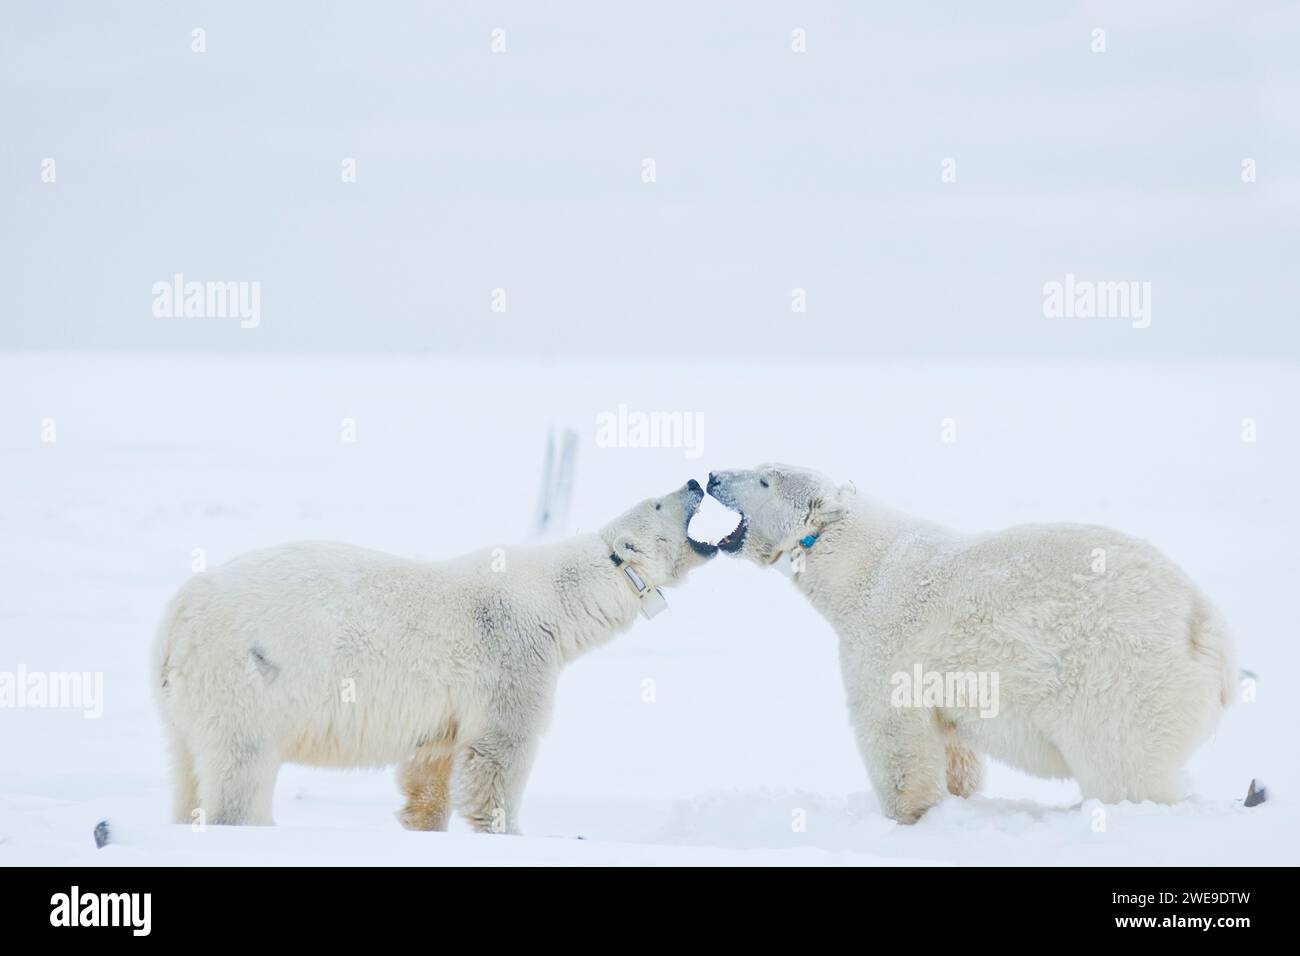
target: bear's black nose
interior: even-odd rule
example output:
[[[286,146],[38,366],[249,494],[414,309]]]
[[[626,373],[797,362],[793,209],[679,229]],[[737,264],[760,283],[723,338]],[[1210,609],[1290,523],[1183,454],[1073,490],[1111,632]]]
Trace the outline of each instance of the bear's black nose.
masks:
[[[702,492],[703,490],[697,480],[693,478],[688,481],[687,486],[688,490],[695,492]]]

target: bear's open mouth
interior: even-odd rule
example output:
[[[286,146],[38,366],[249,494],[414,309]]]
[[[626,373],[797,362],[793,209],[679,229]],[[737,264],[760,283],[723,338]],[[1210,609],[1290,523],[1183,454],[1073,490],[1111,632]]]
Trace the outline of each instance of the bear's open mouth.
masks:
[[[738,523],[734,530],[717,542],[717,548],[728,553],[734,553],[740,550],[744,543],[748,526],[747,516],[742,512]]]
[[[702,493],[687,510],[686,525],[684,531],[687,542],[697,554],[703,557],[712,557],[717,553],[718,547],[711,542],[700,541],[692,537],[689,532],[689,527],[692,519],[698,511],[703,498]]]
[[[687,540],[692,549],[698,554],[704,557],[711,557],[716,554],[718,550],[718,546],[705,542],[699,541],[687,535]]]

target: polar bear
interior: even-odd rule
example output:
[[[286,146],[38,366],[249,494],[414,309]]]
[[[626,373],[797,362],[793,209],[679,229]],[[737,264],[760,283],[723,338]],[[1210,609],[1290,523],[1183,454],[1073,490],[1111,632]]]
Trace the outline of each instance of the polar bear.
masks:
[[[517,832],[519,805],[537,740],[547,721],[560,669],[575,657],[628,629],[640,613],[651,616],[664,605],[659,588],[676,584],[716,552],[716,547],[690,539],[686,530],[705,493],[694,478],[678,491],[642,502],[602,529],[554,544],[488,549],[441,562],[416,561],[342,544],[296,543],[247,554],[185,583],[166,610],[153,651],[153,682],[174,761],[174,820],[190,823],[199,807],[211,824],[271,824],[276,771],[285,762],[339,768],[397,765],[406,803],[398,818],[408,829],[445,830],[454,803],[477,831]]]
[[[1235,675],[1231,637],[1219,615],[1192,581],[1155,547],[1106,528],[1063,524],[1026,525],[988,534],[959,534],[883,507],[811,470],[767,464],[755,469],[712,473],[708,493],[742,515],[736,530],[717,543],[721,550],[783,569],[838,633],[842,675],[857,743],[885,815],[912,824],[948,792],[965,797],[980,787],[985,754],[1036,776],[1076,779],[1085,799],[1175,802],[1185,795],[1182,767],[1234,697]]]

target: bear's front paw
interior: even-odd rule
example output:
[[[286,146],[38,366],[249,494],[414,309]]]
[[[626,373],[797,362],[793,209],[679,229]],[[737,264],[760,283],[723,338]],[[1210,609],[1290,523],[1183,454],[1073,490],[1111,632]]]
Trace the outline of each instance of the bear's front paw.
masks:
[[[445,823],[436,814],[406,806],[401,810],[395,812],[394,816],[405,829],[416,831],[436,831],[445,830]]]
[[[929,807],[905,807],[899,806],[892,815],[896,822],[903,825],[911,825],[916,823],[924,816]]]

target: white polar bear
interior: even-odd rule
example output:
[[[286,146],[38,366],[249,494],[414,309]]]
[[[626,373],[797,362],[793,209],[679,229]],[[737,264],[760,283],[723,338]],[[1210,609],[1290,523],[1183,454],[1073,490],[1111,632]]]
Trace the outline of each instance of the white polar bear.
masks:
[[[1150,545],[1105,528],[1071,525],[1029,525],[980,536],[959,534],[876,505],[814,472],[780,465],[710,474],[708,492],[743,516],[739,526],[717,546],[766,566],[783,567],[839,635],[842,673],[856,739],[884,813],[903,823],[914,822],[948,792],[966,797],[981,785],[983,753],[1034,775],[1077,779],[1085,799],[1175,802],[1185,795],[1182,766],[1234,697],[1235,671],[1230,635],[1208,600],[1177,566]]]
[[[271,824],[273,783],[282,762],[334,767],[401,765],[400,778],[407,802],[398,819],[411,829],[445,830],[453,803],[451,784],[455,768],[457,806],[477,831],[516,832],[520,800],[538,737],[544,729],[561,666],[630,627],[639,611],[651,614],[663,603],[658,587],[673,585],[717,550],[687,537],[686,528],[704,495],[694,479],[677,492],[642,502],[601,530],[550,545],[481,551],[443,562],[415,561],[341,544],[299,543],[253,552],[191,579],[172,600],[161,624],[153,659],[153,681],[171,747],[175,774],[174,817],[188,823],[199,807],[214,824]]]

